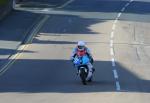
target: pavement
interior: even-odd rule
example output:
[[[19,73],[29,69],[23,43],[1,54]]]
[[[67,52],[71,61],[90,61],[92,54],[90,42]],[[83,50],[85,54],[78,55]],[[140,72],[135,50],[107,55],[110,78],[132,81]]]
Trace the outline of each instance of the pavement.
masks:
[[[109,0],[105,1],[99,0],[76,0],[61,8],[52,9],[48,8],[36,10],[26,9],[26,11],[36,14],[41,14],[48,18],[35,37],[32,42],[20,55],[10,67],[0,77],[0,102],[11,103],[9,102],[20,103],[46,103],[50,102],[59,103],[95,103],[99,102],[106,103],[149,103],[150,99],[150,72],[149,68],[150,64],[150,43],[149,45],[150,38],[149,34],[150,24],[149,18],[150,6],[150,0],[114,0],[116,1]],[[84,40],[91,51],[95,60],[94,66],[96,70],[94,74],[94,80],[86,86],[82,84],[79,78],[76,74],[76,70],[73,67],[70,61],[70,57],[72,50],[76,45],[78,40]]]

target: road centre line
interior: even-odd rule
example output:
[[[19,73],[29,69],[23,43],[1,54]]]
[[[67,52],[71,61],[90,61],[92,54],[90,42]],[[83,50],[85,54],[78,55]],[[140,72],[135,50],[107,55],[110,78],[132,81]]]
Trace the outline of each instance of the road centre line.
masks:
[[[114,52],[113,48],[110,48],[110,55],[114,56]]]
[[[116,69],[113,70],[114,76],[115,77],[113,78],[118,79],[118,74]]]
[[[113,40],[110,40],[110,47],[113,47]]]
[[[126,8],[125,7],[121,9],[121,12],[124,12]]]
[[[115,25],[118,21],[118,20],[117,18],[114,22]]]
[[[126,8],[124,6],[121,10],[121,12],[124,12]]]
[[[112,63],[112,66],[115,67],[116,66],[115,61],[115,59],[113,58],[111,59]]]
[[[111,39],[115,38],[114,37],[114,31],[112,31],[111,34]]]
[[[119,79],[117,71],[115,67],[116,65],[115,59],[114,56],[115,58],[114,50],[114,46],[113,48],[114,42],[113,44],[114,34],[114,30],[115,32],[117,22],[122,14],[125,10],[131,3],[132,2],[135,0],[130,0],[129,2],[125,4],[123,8],[122,7],[121,12],[119,12],[114,22],[112,27],[112,31],[110,35],[110,40],[111,38],[110,43],[110,55],[112,56],[111,60],[113,68],[113,71],[114,77],[116,81],[116,90],[119,91],[121,90],[120,84],[118,80]]]
[[[125,7],[129,6],[130,4],[130,2],[126,4]]]
[[[116,81],[116,90],[118,91],[122,90],[121,89],[119,81]]]
[[[122,15],[121,11],[120,14],[119,12],[117,18],[118,18]]]
[[[116,24],[113,24],[112,29],[113,30],[115,30],[116,26]]]

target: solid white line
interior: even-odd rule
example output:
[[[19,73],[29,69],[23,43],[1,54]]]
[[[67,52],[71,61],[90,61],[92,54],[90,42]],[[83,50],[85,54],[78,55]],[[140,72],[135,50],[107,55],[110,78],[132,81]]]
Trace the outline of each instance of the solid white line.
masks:
[[[115,80],[116,79],[118,79],[118,75],[117,70],[113,70]]]
[[[119,81],[116,81],[116,90],[119,91],[121,90]]]
[[[115,61],[115,59],[113,57],[111,61],[112,61],[112,66],[115,67],[116,66]]]
[[[114,38],[114,31],[112,31],[111,34],[111,39]]]

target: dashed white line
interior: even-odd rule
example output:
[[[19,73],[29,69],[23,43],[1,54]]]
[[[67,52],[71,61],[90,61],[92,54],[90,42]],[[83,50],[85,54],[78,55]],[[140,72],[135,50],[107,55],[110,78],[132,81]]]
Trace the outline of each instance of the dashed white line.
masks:
[[[116,24],[118,20],[117,18],[114,22],[114,24]]]
[[[114,77],[116,81],[116,90],[119,91],[121,90],[120,84],[118,80],[119,79],[117,71],[115,65],[116,67],[116,62],[114,56],[115,58],[114,50],[114,46],[113,48],[114,43],[113,42],[114,36],[114,32],[116,28],[116,25],[119,19],[122,14],[122,12],[124,12],[126,8],[130,5],[130,3],[134,1],[135,0],[130,0],[129,2],[125,4],[123,8],[121,9],[120,14],[119,12],[114,22],[112,27],[112,31],[110,35],[110,55],[112,56],[111,60],[113,68],[113,71]]]
[[[113,40],[110,40],[110,47],[113,47]]]
[[[115,61],[115,59],[113,58],[111,59],[112,63],[112,66],[115,67],[116,66]]]
[[[124,6],[121,10],[121,12],[124,12],[126,8]]]
[[[117,15],[118,19],[120,17],[122,13],[118,13],[118,17]]]
[[[114,78],[117,79],[118,79],[118,75],[117,70],[114,69],[113,71],[114,75]]]
[[[113,24],[112,29],[113,30],[115,30],[116,26],[117,25]]]
[[[126,4],[125,7],[129,6],[130,4],[130,2]]]
[[[114,38],[114,31],[112,31],[111,34],[111,39]]]
[[[116,81],[116,90],[119,91],[121,90],[119,81]]]
[[[129,1],[130,3],[134,1],[135,0],[131,0]]]
[[[110,55],[114,56],[114,52],[113,48],[110,48]]]

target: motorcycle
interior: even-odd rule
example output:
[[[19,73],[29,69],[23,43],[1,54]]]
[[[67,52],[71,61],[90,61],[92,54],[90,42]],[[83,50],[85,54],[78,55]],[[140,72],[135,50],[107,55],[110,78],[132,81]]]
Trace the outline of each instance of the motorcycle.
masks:
[[[86,55],[79,57],[77,56],[75,57],[73,62],[76,67],[78,70],[79,75],[83,84],[84,85],[88,84],[87,83],[88,80],[90,82],[92,79],[92,72],[89,72],[89,69],[87,65],[89,62],[90,64],[90,60],[87,55]]]

